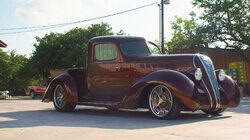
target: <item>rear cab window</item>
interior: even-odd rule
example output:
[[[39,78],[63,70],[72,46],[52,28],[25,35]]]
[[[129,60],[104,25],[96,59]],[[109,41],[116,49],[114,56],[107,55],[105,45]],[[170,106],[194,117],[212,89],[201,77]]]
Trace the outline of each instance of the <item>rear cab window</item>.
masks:
[[[111,43],[101,43],[103,44],[98,44],[94,46],[94,61],[109,61],[114,60],[116,59],[118,55],[117,54],[117,49],[115,45]]]

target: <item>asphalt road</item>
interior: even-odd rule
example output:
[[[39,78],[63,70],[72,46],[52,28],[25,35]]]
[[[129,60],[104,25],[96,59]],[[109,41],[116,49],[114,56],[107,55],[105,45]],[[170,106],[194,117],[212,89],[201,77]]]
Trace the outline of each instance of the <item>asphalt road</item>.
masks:
[[[67,113],[60,113],[54,110],[52,103],[43,103],[39,100],[33,100],[29,99],[23,100],[0,100],[0,139],[3,140],[21,139],[25,140],[56,139],[60,140],[85,139],[110,139],[114,140],[127,139],[152,139],[200,139],[250,139],[250,98],[246,98],[241,101],[239,108],[229,109],[221,116],[212,116],[206,115],[201,112],[183,112],[177,120],[159,120],[152,118],[148,112],[144,110],[136,111],[127,110],[117,111],[110,111],[104,108],[99,108],[82,106],[78,106],[75,112]]]

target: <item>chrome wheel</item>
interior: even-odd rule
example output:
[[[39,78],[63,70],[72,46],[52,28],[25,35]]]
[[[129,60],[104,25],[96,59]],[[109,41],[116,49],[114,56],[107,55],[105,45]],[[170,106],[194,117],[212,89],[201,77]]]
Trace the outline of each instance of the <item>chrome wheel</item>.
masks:
[[[156,116],[161,118],[167,116],[172,108],[173,104],[173,98],[171,93],[169,89],[166,87],[162,85],[157,85],[152,89],[150,94],[149,97],[149,106],[152,113]]]
[[[61,109],[65,106],[65,101],[64,100],[66,93],[65,95],[65,91],[63,87],[59,84],[58,84],[55,89],[54,92],[54,102],[55,106]]]

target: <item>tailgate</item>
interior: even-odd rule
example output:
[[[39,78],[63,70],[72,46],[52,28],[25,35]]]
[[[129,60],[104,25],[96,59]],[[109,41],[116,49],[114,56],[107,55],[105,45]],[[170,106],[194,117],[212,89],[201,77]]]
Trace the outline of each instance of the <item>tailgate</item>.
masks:
[[[60,70],[50,70],[50,75],[52,79],[53,79],[58,76],[65,73],[68,73],[68,70],[67,69],[64,69]]]

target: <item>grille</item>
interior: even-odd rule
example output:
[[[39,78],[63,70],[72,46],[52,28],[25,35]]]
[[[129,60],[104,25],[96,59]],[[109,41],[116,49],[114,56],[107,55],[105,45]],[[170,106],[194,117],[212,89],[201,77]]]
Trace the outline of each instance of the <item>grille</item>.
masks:
[[[220,94],[218,82],[216,77],[214,68],[213,64],[211,60],[208,56],[204,55],[199,55],[201,61],[204,67],[209,79],[210,84],[211,83],[213,90],[216,102],[216,108],[219,108],[220,106]]]

